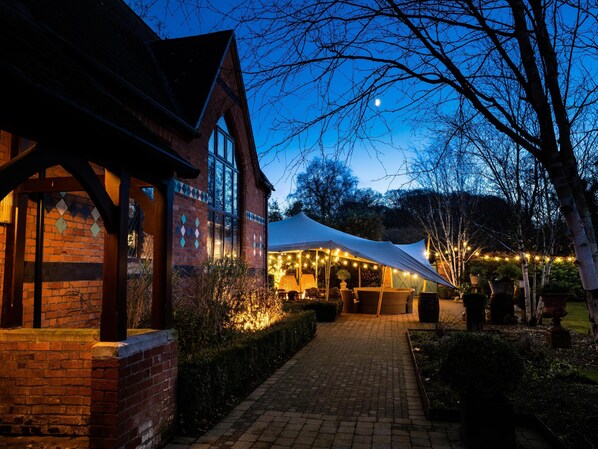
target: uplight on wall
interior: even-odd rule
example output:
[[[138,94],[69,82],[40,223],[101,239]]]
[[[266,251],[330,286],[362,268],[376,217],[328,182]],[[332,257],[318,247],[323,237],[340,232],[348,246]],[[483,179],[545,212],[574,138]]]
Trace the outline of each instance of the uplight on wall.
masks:
[[[0,201],[0,224],[11,224],[13,221],[13,197],[14,195],[12,191]]]

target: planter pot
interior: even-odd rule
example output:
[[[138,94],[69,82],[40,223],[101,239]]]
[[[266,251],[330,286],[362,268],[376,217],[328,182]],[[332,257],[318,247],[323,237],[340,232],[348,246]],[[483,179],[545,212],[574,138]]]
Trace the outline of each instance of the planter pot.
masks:
[[[461,397],[461,437],[467,449],[516,449],[515,434],[515,425],[512,405],[505,400],[485,400],[465,398]]]
[[[490,295],[490,315],[492,324],[510,324],[514,315],[514,306],[512,294],[503,294],[498,293]]]
[[[479,283],[480,276],[476,275],[470,275],[470,282],[472,287],[477,287]]]
[[[543,316],[551,318],[561,318],[567,315],[568,312],[566,310],[567,300],[569,296],[568,294],[545,294],[547,293],[541,295],[544,303],[544,307]]]
[[[341,281],[340,284],[340,289],[347,289],[347,282],[345,281]]]
[[[492,294],[508,294],[512,296],[514,293],[514,285],[512,281],[489,281],[490,290]]]
[[[549,294],[543,293],[542,297],[544,304],[543,316],[552,318],[553,326],[546,332],[546,340],[549,345],[554,348],[571,348],[571,339],[570,332],[561,326],[561,318],[567,315],[566,306],[569,295],[559,293]]]
[[[425,323],[437,323],[439,320],[439,302],[437,293],[432,293],[422,292],[419,296],[418,305],[418,309],[419,321]]]
[[[483,303],[474,303],[476,304],[466,305],[466,322],[468,331],[474,331],[479,332],[483,331],[483,327],[485,322],[485,308]]]

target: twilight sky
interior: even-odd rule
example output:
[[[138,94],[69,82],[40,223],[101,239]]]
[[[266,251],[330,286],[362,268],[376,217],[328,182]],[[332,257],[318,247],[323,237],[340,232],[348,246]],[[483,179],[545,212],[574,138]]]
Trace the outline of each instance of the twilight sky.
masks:
[[[297,172],[301,172],[311,158],[319,155],[319,150],[315,150],[305,160],[301,159],[300,144],[296,142],[280,151],[275,151],[274,145],[283,140],[286,135],[285,131],[275,121],[277,108],[296,109],[302,106],[292,103],[272,105],[266,103],[269,99],[262,95],[255,95],[250,86],[246,86],[253,130],[262,169],[277,190],[272,195],[284,208],[287,195],[292,192],[294,176]],[[371,142],[357,142],[347,162],[359,180],[359,188],[369,187],[381,192],[404,186],[408,179],[404,176],[394,176],[397,172],[404,171],[404,151],[417,145],[420,140],[406,123],[396,120],[391,124],[392,132],[389,136],[381,139],[373,147]],[[146,21],[164,37],[173,38],[229,29],[234,29],[237,36],[242,35],[244,30],[235,25],[233,21],[208,8],[202,8],[199,13],[186,3],[178,0],[155,0],[144,4],[150,4],[151,8],[146,16]],[[399,102],[397,98],[381,98],[371,100],[371,121],[370,128],[373,134],[379,135],[385,131],[384,124],[378,113],[383,112],[386,105]],[[244,3],[239,0],[218,0],[218,9],[226,11]],[[248,50],[241,40],[237,39],[242,68],[246,70],[246,61],[244,55]],[[331,152],[336,142],[334,135],[329,135],[325,145]],[[181,3],[188,5],[181,7]]]

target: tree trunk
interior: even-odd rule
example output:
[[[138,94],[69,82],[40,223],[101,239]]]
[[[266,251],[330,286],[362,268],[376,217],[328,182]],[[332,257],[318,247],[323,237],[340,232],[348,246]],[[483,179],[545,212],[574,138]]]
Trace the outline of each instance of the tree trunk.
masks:
[[[520,250],[521,266],[522,272],[523,284],[525,299],[524,321],[528,324],[532,316],[532,308],[531,293],[529,277],[529,270],[528,263],[523,250]]]
[[[587,221],[582,220],[582,216],[589,216],[589,211],[579,211],[580,203],[576,201],[574,193],[570,186],[579,180],[570,180],[567,176],[575,176],[570,172],[566,174],[562,164],[557,160],[546,167],[556,192],[562,213],[571,236],[575,253],[577,265],[583,287],[586,292],[586,299],[595,342],[598,350],[598,324],[596,318],[598,314],[598,275],[594,261],[592,250],[594,238],[589,239],[586,233],[594,233],[593,227],[586,229]],[[587,208],[587,204],[584,200],[580,206]]]

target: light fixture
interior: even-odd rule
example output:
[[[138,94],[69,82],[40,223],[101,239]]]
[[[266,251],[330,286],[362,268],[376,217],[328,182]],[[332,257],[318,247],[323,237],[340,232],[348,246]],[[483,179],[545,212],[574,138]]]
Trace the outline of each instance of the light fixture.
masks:
[[[0,201],[0,224],[11,224],[13,221],[13,200],[14,194],[12,191]]]

